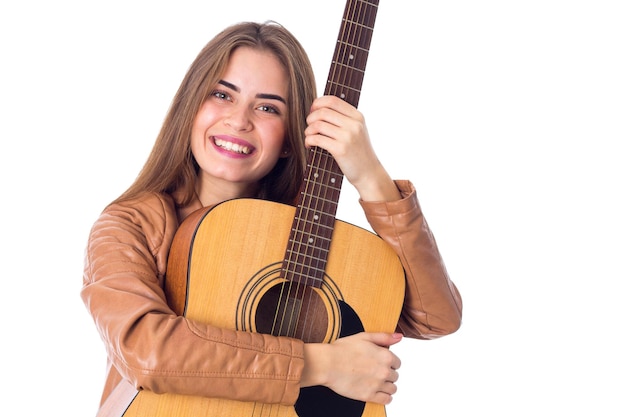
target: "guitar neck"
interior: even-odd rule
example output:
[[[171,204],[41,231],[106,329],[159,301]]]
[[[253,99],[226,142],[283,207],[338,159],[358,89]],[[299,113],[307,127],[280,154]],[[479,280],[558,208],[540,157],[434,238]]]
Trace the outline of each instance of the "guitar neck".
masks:
[[[328,79],[325,90],[325,95],[334,95],[357,107],[359,100],[375,22],[379,0],[357,0],[348,2],[345,7],[337,42],[329,72]]]
[[[298,202],[289,244],[283,266],[283,272],[288,280],[319,288],[324,277],[324,271],[330,245],[343,177],[341,170],[332,156],[322,148],[314,147],[309,152],[307,159],[307,169]],[[325,95],[334,95],[357,107],[359,100],[378,7],[379,0],[348,0],[346,4],[342,20],[325,90]]]

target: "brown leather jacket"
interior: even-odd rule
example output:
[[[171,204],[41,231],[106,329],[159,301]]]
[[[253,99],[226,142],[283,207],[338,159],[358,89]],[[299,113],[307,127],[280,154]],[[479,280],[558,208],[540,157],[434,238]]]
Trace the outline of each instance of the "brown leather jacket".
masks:
[[[201,207],[198,200],[183,210],[177,209],[170,195],[147,194],[138,199],[108,206],[94,224],[88,240],[81,296],[105,344],[108,356],[107,377],[102,397],[102,405],[119,384],[161,393],[165,392],[293,405],[298,397],[300,376],[303,368],[303,342],[299,340],[217,328],[176,315],[167,304],[163,288],[169,248],[179,223],[191,212]],[[460,295],[448,276],[434,239],[423,216],[412,184],[407,181],[395,181],[404,198],[395,202],[360,202],[374,231],[393,247],[400,258],[406,273],[406,294],[398,330],[408,337],[430,339],[452,333],[460,327],[462,306]]]

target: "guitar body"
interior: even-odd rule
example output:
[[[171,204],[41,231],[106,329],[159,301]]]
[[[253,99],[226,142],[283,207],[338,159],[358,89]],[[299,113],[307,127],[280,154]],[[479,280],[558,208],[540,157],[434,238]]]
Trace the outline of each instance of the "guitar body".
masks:
[[[274,334],[276,310],[282,292],[294,284],[282,278],[280,272],[294,216],[294,207],[260,200],[239,199],[225,202],[210,209],[202,209],[189,216],[181,225],[175,237],[168,262],[166,289],[170,305],[179,313],[190,319],[229,329]],[[308,317],[294,317],[289,328],[296,336],[308,342],[332,342],[338,338],[364,330],[370,332],[395,332],[404,296],[404,272],[398,258],[391,248],[376,235],[366,230],[337,220],[322,284],[315,288],[307,288],[302,302]],[[322,417],[342,416],[382,417],[386,415],[384,406],[346,399],[322,387],[302,388],[300,398],[294,407],[165,394],[159,395],[145,391],[139,392],[123,416],[177,417],[188,416]]]

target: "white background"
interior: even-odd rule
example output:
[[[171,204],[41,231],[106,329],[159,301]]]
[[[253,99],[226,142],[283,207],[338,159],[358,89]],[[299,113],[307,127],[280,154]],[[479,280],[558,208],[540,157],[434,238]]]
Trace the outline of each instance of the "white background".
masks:
[[[387,410],[390,417],[471,415],[482,416],[625,415],[624,305],[625,251],[624,155],[626,102],[626,15],[619,1],[594,0],[460,1],[381,1],[360,105],[379,155],[394,178],[412,179],[450,273],[465,299],[464,323],[459,333],[434,341],[404,341],[394,349],[403,360],[399,392]],[[1,226],[3,279],[2,294],[2,416],[19,409],[18,415],[95,415],[104,376],[104,349],[79,296],[84,248],[89,228],[102,208],[130,184],[145,160],[179,82],[202,46],[223,27],[242,20],[276,20],[292,31],[309,51],[321,90],[326,79],[344,5],[341,0],[193,1],[35,1],[3,2],[0,8],[0,165],[2,184]],[[350,185],[345,187],[338,218],[365,226]]]

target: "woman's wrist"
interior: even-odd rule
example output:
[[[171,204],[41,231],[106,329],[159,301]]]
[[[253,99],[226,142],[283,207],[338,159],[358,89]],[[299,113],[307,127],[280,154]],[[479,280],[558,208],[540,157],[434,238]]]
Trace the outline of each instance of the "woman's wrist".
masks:
[[[327,349],[331,345],[322,343],[305,343],[304,348],[304,366],[300,382],[302,387],[305,387],[319,385],[325,385],[327,381],[328,357]]]
[[[353,184],[358,192],[361,200],[366,201],[396,201],[401,199],[401,195],[393,180],[382,166],[380,166],[370,174],[365,180],[358,184]]]

